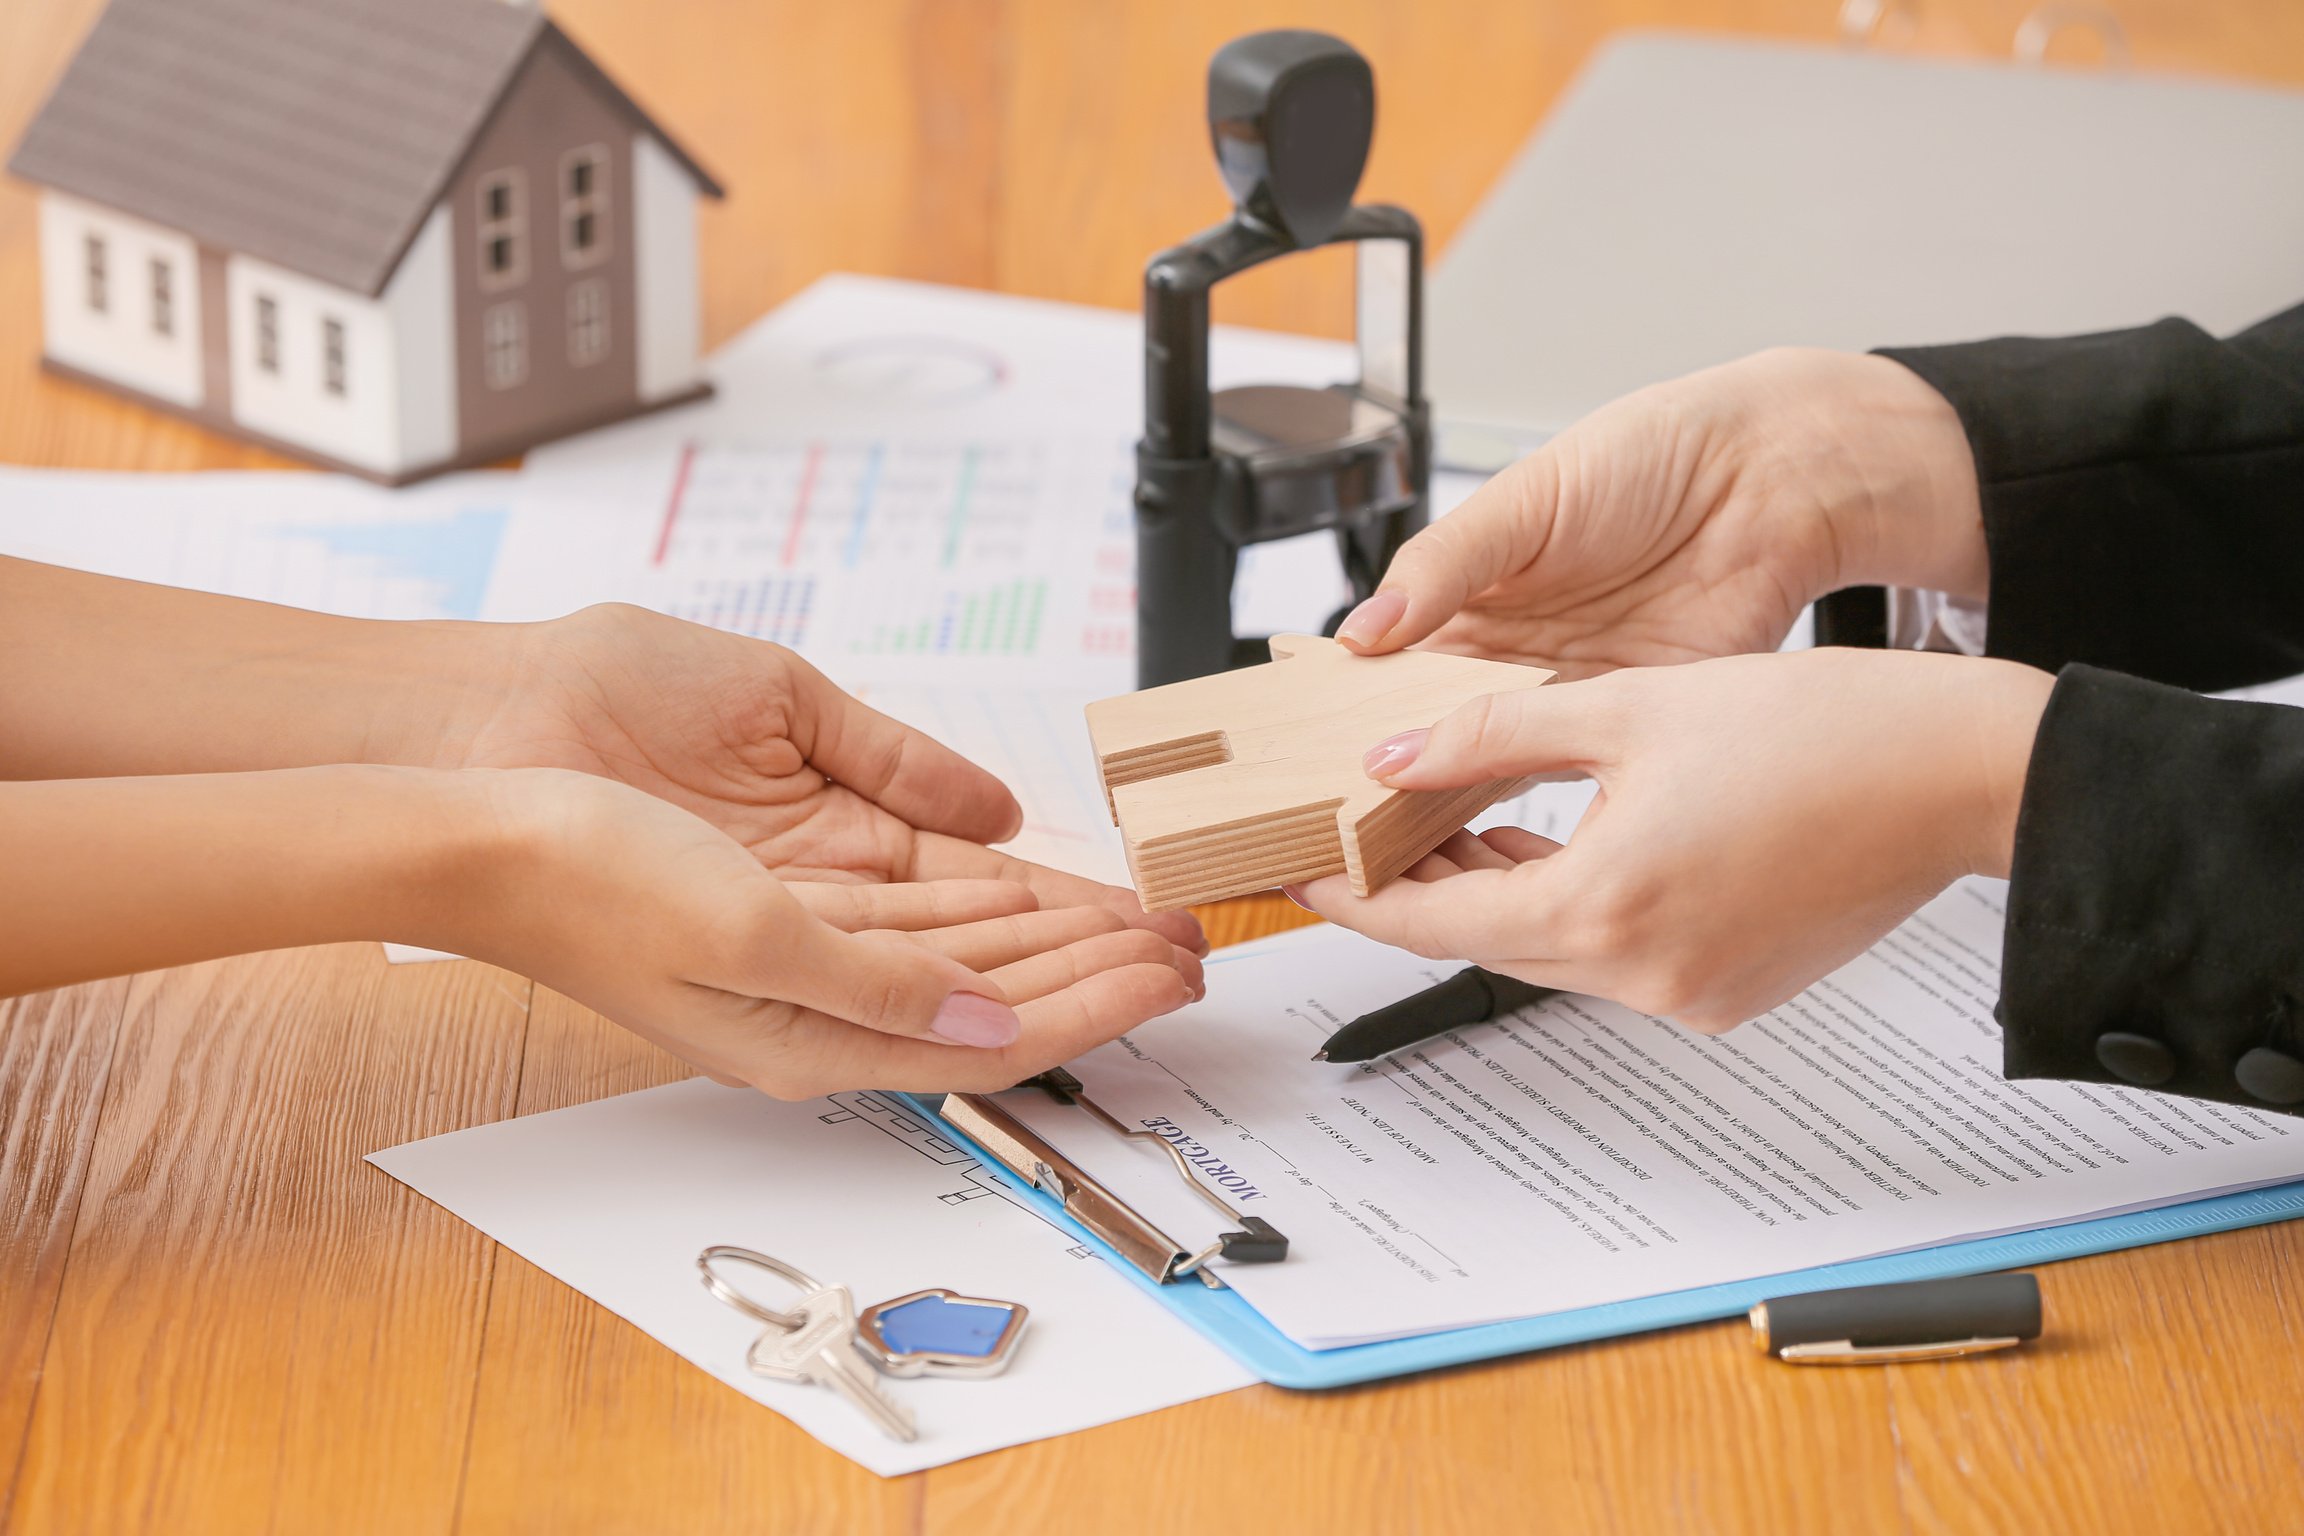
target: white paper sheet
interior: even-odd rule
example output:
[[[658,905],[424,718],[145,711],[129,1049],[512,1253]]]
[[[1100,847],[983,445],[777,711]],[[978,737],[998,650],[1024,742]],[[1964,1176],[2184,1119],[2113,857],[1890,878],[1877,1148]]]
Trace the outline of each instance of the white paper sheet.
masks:
[[[1107,809],[1085,723],[1085,705],[1102,694],[1096,690],[942,689],[915,687],[866,687],[859,691],[865,702],[943,742],[1002,780],[1017,797],[1025,817],[1020,835],[1001,846],[1018,857],[1115,885],[1130,885],[1124,850]]]
[[[393,492],[346,476],[285,472],[116,473],[0,467],[0,553],[132,579],[359,617],[397,619],[476,618],[495,564],[517,477],[500,471],[455,475]]]
[[[1245,1385],[1253,1376],[1009,1195],[1010,1184],[884,1097],[860,1093],[790,1104],[696,1080],[431,1138],[373,1154],[370,1161],[648,1333],[669,1348],[873,1471],[890,1476],[1146,1412]],[[1010,1371],[992,1380],[891,1380],[888,1389],[916,1411],[921,1437],[908,1445],[886,1438],[829,1390],[759,1378],[745,1367],[745,1352],[761,1327],[706,1294],[694,1263],[698,1252],[717,1243],[758,1248],[851,1291],[859,1306],[929,1287],[1024,1303],[1032,1313]],[[757,1292],[776,1305],[775,1281],[761,1276]]]
[[[674,548],[667,591],[646,567],[683,457],[711,466],[720,452],[757,455],[795,466],[756,500],[750,551],[705,572],[731,595],[754,593],[754,583],[818,572],[817,560],[850,551],[843,533],[819,556],[808,532],[792,543],[791,494],[812,451],[819,467],[810,501],[827,500],[836,530],[859,504],[874,452],[928,457],[996,446],[1022,455],[1035,442],[1090,466],[1089,474],[1057,477],[1047,491],[1063,503],[1054,530],[1014,553],[1020,579],[1051,581],[1050,598],[1085,599],[1097,619],[1091,651],[1109,657],[1133,627],[1132,534],[1128,502],[1142,408],[1142,323],[1132,313],[839,273],[823,279],[724,346],[711,361],[716,397],[694,407],[625,423],[534,451],[528,461],[535,516],[524,514],[490,616],[529,619],[608,596],[684,612],[711,605],[710,589],[684,581]],[[1348,594],[1330,538],[1318,535],[1250,550],[1235,589],[1235,624],[1245,634],[1318,627]],[[1245,382],[1327,383],[1355,372],[1354,350],[1345,343],[1218,326],[1211,336],[1211,380],[1217,388]],[[999,680],[1002,685],[1132,687],[1132,649],[1069,676],[1055,639],[1076,632],[1068,617],[1045,649]],[[920,623],[922,600],[940,612],[948,587],[875,591],[872,602]],[[835,674],[912,685],[932,678],[849,665]],[[625,522],[603,538],[584,506],[622,505]],[[1434,494],[1451,506],[1476,480],[1443,475]],[[788,617],[792,600],[779,589],[754,600]],[[947,496],[927,494],[931,521],[946,513]],[[1075,541],[1094,529],[1091,559]],[[942,553],[932,538],[908,554]],[[885,545],[865,563],[886,570]],[[946,474],[938,489],[957,493],[957,475]]]
[[[1292,1239],[1287,1262],[1224,1267],[1222,1276],[1289,1338],[1316,1348],[1531,1316],[2304,1178],[2304,1122],[2118,1087],[2002,1080],[1995,1001],[2004,885],[1975,879],[1954,887],[1866,955],[1775,1012],[1714,1040],[1594,999],[1562,998],[1361,1068],[1307,1060],[1336,1026],[1454,971],[1331,928],[1308,930],[1211,966],[1209,1000],[1095,1051],[1071,1066],[1104,1109],[1172,1139],[1248,1212],[1268,1218]],[[1002,1101],[1155,1221],[1199,1232],[1209,1215],[1154,1150],[1124,1157],[1043,1095],[1016,1091]]]
[[[595,469],[687,443],[740,443],[770,436],[902,437],[908,440],[1079,434],[1132,442],[1142,431],[1142,323],[1136,313],[884,278],[835,273],[823,278],[725,344],[712,358],[713,399],[537,448],[527,457],[530,470],[545,474]],[[1356,366],[1349,343],[1217,325],[1211,337],[1211,380],[1216,388],[1251,382],[1324,383],[1352,376]]]

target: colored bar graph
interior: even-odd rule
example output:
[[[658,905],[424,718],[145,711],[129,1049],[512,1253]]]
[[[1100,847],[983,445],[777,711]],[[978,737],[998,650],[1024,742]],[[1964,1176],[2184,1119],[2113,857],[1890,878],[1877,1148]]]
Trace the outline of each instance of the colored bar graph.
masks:
[[[856,648],[867,653],[996,656],[1034,655],[1038,647],[1047,601],[1047,582],[1034,577],[1002,583],[976,591],[946,591],[937,598],[931,612],[916,619],[876,624]]]
[[[963,453],[954,500],[948,521],[941,564],[948,569],[956,565],[968,517],[971,497],[973,493],[980,450],[971,444]]]
[[[806,646],[815,593],[816,578],[772,576],[745,580],[728,579],[699,582],[686,600],[672,604],[666,610],[674,616],[798,649]]]

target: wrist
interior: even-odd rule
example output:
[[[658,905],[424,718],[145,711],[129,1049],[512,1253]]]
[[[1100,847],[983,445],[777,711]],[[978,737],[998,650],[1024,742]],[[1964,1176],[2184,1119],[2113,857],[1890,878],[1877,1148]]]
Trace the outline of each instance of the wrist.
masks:
[[[483,958],[495,958],[497,930],[539,892],[534,865],[539,838],[506,808],[517,801],[507,780],[528,776],[521,772],[420,767],[353,767],[342,770],[348,779],[371,774],[391,803],[383,826],[395,846],[371,859],[362,897],[372,931],[357,936],[392,940]]]
[[[445,622],[369,622],[322,660],[336,686],[354,692],[359,700],[357,725],[347,732],[343,761],[442,769],[463,768],[471,741],[518,688],[527,625]]]
[[[622,797],[646,798],[614,782],[572,769],[482,767],[429,773],[439,784],[435,853],[408,868],[404,897],[409,918],[432,936],[412,941],[535,974],[564,936],[554,924],[573,905],[608,910],[631,898],[615,871],[603,871],[598,850],[618,848],[633,834],[617,803]]]
[[[1884,585],[1926,588],[1980,600],[1987,595],[1989,570],[1974,457],[1957,413],[1946,399],[1916,373],[1889,358],[1806,349],[1788,349],[1763,355],[1786,420],[1793,422],[1788,467],[1816,499],[1837,555],[1836,586]]]
[[[2005,879],[2010,875],[2016,831],[2034,742],[2056,679],[2052,674],[2013,662],[1964,659],[1963,671],[1974,670],[1973,685],[1961,690],[1962,729],[1952,738],[1964,751],[1965,807],[1960,821],[1966,832],[1964,864],[1968,872]]]

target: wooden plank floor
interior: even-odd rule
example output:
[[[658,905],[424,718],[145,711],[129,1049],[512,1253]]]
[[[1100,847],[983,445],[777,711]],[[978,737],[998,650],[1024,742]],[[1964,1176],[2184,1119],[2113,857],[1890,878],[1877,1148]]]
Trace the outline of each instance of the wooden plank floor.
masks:
[[[1737,1325],[1695,1328],[1315,1397],[1260,1388],[900,1480],[872,1478],[365,1165],[361,1154],[402,1140],[673,1079],[679,1065],[566,1001],[481,965],[388,969],[369,946],[245,958],[0,1004],[0,1522],[13,1532],[1036,1531],[1163,1529],[1732,1532],[2273,1531],[2304,1527],[2304,1229],[2277,1227],[2053,1266],[2043,1274],[2055,1335],[2044,1348],[1972,1365],[1797,1373],[1753,1360]],[[1260,25],[1319,25],[1355,38],[1377,64],[1385,115],[1366,191],[1415,207],[1443,243],[1597,41],[1623,26],[1689,25],[1822,40],[1832,33],[1830,0],[1350,0],[1325,5],[1156,0],[556,0],[552,10],[734,187],[704,223],[708,338],[718,341],[827,270],[873,271],[1125,307],[1144,255],[1223,212],[1200,125],[1201,69],[1220,41]],[[32,200],[0,186],[0,461],[153,470],[279,461],[37,374]],[[2304,7],[2293,0],[2118,0],[2140,65],[2304,85]],[[0,139],[11,143],[96,10],[95,0],[10,0],[0,8]],[[1349,313],[1346,265],[1311,259],[1228,287],[1224,318],[1341,335]],[[1918,0],[1910,47],[1957,55],[2001,52],[2024,0]],[[1269,897],[1209,913],[1220,941],[1302,920]]]

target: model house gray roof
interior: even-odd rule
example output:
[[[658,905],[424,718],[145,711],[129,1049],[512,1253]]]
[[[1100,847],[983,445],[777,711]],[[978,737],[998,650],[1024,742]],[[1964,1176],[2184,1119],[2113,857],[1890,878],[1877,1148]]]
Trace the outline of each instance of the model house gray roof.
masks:
[[[680,160],[707,194],[721,195],[718,185],[536,8],[493,0],[112,0],[17,147],[8,167],[17,175],[366,295],[380,294],[503,94],[536,49],[556,48]]]

